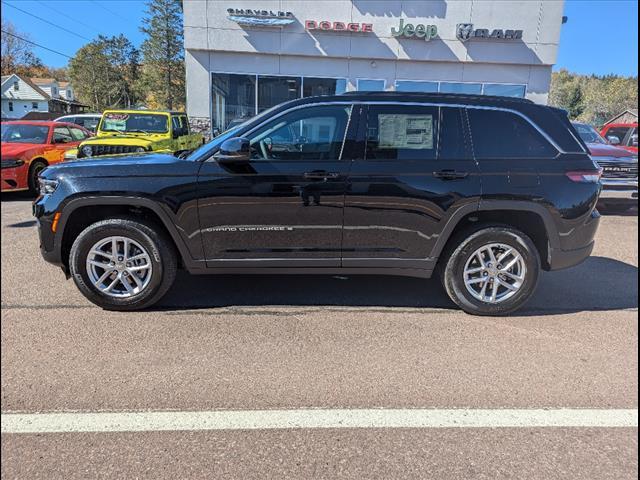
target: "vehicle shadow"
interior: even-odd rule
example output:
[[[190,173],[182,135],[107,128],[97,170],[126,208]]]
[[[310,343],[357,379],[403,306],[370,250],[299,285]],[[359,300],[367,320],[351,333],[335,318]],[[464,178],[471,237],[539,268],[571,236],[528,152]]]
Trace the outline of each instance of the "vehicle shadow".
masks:
[[[192,310],[226,307],[303,306],[406,308],[419,309],[458,309],[447,297],[438,279],[427,280],[407,277],[379,276],[330,276],[256,275],[192,276],[181,271],[173,289],[153,310]],[[587,311],[599,311],[638,308],[638,270],[635,266],[606,257],[591,257],[580,266],[563,271],[543,273],[538,290],[527,306],[513,315],[520,316],[534,316],[564,314]]]
[[[23,202],[27,201],[31,202],[31,201],[35,200],[36,196],[28,191],[20,191],[14,192],[10,191],[8,192],[3,192],[0,196],[0,200],[2,203],[9,202]]]

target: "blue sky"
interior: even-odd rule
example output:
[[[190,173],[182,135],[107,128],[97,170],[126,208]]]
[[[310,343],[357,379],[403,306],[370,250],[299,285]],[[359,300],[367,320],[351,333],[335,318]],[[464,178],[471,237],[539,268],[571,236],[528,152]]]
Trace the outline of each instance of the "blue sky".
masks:
[[[2,16],[4,21],[11,21],[19,32],[27,33],[32,41],[70,56],[90,40],[101,34],[108,36],[123,34],[138,48],[144,37],[139,30],[146,3],[142,0],[2,0]],[[45,64],[58,67],[66,65],[68,58],[56,54],[36,47],[34,51]],[[28,14],[35,15],[74,33],[75,35],[37,19]],[[12,6],[29,13],[21,12]]]
[[[568,18],[568,23],[562,26],[562,30],[558,60],[554,70],[565,68],[574,72],[588,74],[603,74],[614,73],[624,75],[638,75],[638,2],[631,0],[567,0],[565,4],[565,14]]]
[[[638,75],[638,2],[634,0],[566,0],[565,13],[569,18],[568,23],[562,26],[562,31],[558,61],[555,69],[565,68],[580,73]],[[138,47],[143,39],[139,28],[144,9],[144,0],[2,0],[2,19],[12,21],[20,31],[28,33],[32,41],[71,56],[88,40],[80,37],[92,38],[101,33],[109,36],[123,33]],[[45,64],[63,67],[69,59],[36,47],[36,52]],[[75,35],[55,27],[6,5],[11,5],[72,31]]]

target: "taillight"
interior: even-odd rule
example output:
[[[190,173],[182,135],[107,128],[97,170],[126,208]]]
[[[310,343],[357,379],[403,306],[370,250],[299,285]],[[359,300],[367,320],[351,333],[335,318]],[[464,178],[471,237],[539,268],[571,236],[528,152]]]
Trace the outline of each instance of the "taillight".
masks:
[[[571,171],[566,173],[567,177],[574,182],[583,183],[598,183],[600,180],[603,172],[602,168],[597,170],[581,171]]]

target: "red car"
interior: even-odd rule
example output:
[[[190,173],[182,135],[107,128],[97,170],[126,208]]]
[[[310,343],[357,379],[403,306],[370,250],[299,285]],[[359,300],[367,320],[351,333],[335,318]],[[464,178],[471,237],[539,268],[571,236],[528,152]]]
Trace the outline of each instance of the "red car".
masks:
[[[623,210],[630,208],[638,203],[638,154],[610,144],[590,125],[577,122],[572,122],[575,129],[587,146],[593,159],[603,170],[601,179],[602,189],[600,196],[600,205],[610,208],[619,208]]]
[[[41,121],[8,121],[1,124],[1,192],[12,191],[29,190],[34,193],[38,192],[38,174],[47,166],[63,161],[65,152],[70,149],[78,147],[79,143],[93,135],[88,130],[75,124],[63,122]]]
[[[601,131],[601,135],[607,139],[611,145],[615,145],[638,155],[638,123],[612,123],[604,126]]]

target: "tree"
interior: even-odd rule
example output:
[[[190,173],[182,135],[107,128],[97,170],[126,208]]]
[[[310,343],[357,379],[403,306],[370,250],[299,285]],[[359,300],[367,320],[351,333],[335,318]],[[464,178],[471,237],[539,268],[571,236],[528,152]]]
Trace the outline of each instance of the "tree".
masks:
[[[575,119],[599,126],[603,124],[606,120],[627,109],[638,107],[638,77],[624,77],[616,75],[597,76],[593,75],[588,76],[575,74],[563,69],[553,73],[549,98],[550,104],[564,109],[568,111],[571,119]]]
[[[579,119],[593,124],[599,126],[617,114],[629,108],[638,108],[638,81],[637,77],[623,77],[612,75],[602,77],[590,77],[586,83],[585,93],[586,107]]]
[[[117,107],[131,107],[139,100],[140,96],[138,92],[139,76],[139,51],[122,35],[115,37],[100,36],[95,40],[82,47],[71,60],[69,64],[69,75],[79,99],[97,111]]]
[[[0,68],[2,75],[9,75],[15,73],[29,76],[29,69],[37,67],[43,67],[42,63],[38,57],[34,54],[32,45],[24,40],[29,40],[28,35],[24,33],[17,31],[14,25],[10,22],[5,22],[4,19],[1,23],[2,30],[0,51],[1,55]]]
[[[182,6],[180,0],[150,0],[146,2],[147,7],[141,30],[147,36],[141,47],[143,58],[143,83],[150,97],[159,108],[174,109],[183,107],[185,99],[185,69],[184,64],[183,41]]]
[[[552,77],[551,86],[549,98],[550,104],[567,110],[571,119],[576,119],[581,115],[585,108],[582,87],[581,83],[578,77],[570,73],[567,70],[563,69],[558,72],[553,72]]]

